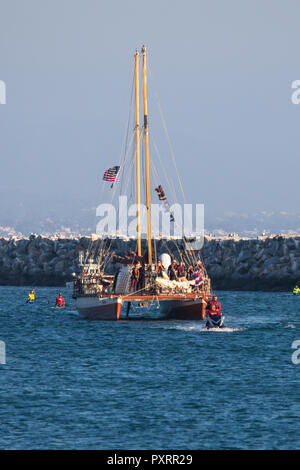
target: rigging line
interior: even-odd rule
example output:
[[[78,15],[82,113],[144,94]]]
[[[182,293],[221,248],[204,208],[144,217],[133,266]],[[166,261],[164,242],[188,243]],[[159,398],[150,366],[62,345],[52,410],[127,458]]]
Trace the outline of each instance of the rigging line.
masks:
[[[121,167],[126,157],[127,151],[128,140],[130,121],[131,116],[133,107],[133,100],[134,78],[134,68],[133,70],[133,74],[131,82],[131,92],[129,109],[127,121],[124,134],[120,153],[118,167],[119,165],[119,171],[116,177],[116,179],[113,185],[113,192],[112,197],[113,197],[115,193],[115,189],[117,185],[121,171]],[[124,153],[124,157],[122,161],[122,156]]]
[[[133,67],[133,71],[131,83],[131,93],[129,111],[128,115],[125,135],[123,139],[123,143],[121,147],[121,151],[119,159],[119,171],[118,173],[122,175],[121,180],[121,187],[122,185],[123,171],[124,165],[128,152],[133,140],[134,135],[134,131],[132,134],[128,144],[129,133],[130,121],[132,113],[133,108],[134,82],[135,73]],[[113,190],[111,199],[111,203],[115,195],[117,186],[118,186],[118,179],[119,181],[118,174],[113,185]],[[124,151],[124,156],[122,160],[122,155]]]
[[[125,143],[124,153],[126,154],[128,148],[128,144],[129,128],[131,124],[131,118],[134,105],[134,90],[135,74],[135,70],[133,67],[133,75],[132,80],[131,93],[130,106],[127,124],[127,129]],[[122,191],[124,174],[123,172],[122,175],[120,190]]]
[[[100,197],[102,200],[103,192],[104,192],[105,180],[104,181],[102,176],[102,184],[100,192]]]
[[[100,266],[105,255],[106,246],[107,242],[107,237],[103,239],[102,240],[99,249],[98,265]]]
[[[157,264],[157,242],[155,236],[153,240],[154,246],[154,252],[155,264]]]
[[[168,246],[167,241],[163,241],[162,246],[163,249],[164,245],[168,251],[171,258],[172,260],[173,254]]]
[[[158,171],[152,158],[150,156],[150,163],[155,174],[156,174],[157,180],[157,184],[160,184],[161,182],[159,176]],[[169,208],[170,214],[171,212],[170,207],[171,207],[168,201],[168,198],[167,200],[167,204]],[[178,228],[180,228],[177,222],[176,221],[175,219],[174,221],[175,223]]]
[[[133,292],[131,292],[127,294],[126,293],[126,297],[128,297],[132,295],[134,295],[139,292],[141,292],[145,290],[145,287],[144,287],[141,289],[137,290]]]
[[[176,162],[175,156],[171,142],[167,128],[167,127],[163,112],[156,87],[154,86],[154,94],[156,98],[159,111],[162,122],[165,132],[169,146],[170,152],[172,157],[178,180],[184,202],[186,202],[186,199],[181,181],[178,170]],[[154,79],[151,71],[151,67],[149,67],[149,74],[152,81],[154,85],[155,85]],[[164,169],[158,150],[156,145],[155,145],[161,164],[162,168]],[[167,182],[169,186],[169,184],[168,179],[167,177]],[[177,199],[175,195],[175,202],[176,200]]]
[[[110,250],[112,243],[113,239],[111,237],[110,243],[104,257],[102,258],[104,259],[103,264],[103,272],[104,272],[109,260],[110,260],[110,259],[112,255],[112,254],[109,255]]]
[[[196,254],[195,256],[194,250],[186,250],[186,244],[185,247],[185,251],[187,254],[188,259],[190,260],[190,264],[195,265],[197,261]],[[185,240],[183,240],[183,241],[185,245]]]
[[[113,238],[111,237],[110,239],[107,238],[105,239],[105,243],[101,252],[101,263],[104,264],[105,262],[105,260],[109,252],[110,247],[112,243]],[[109,239],[109,246],[107,249],[107,242]]]
[[[165,171],[164,167],[162,163],[161,157],[159,152],[155,140],[154,143],[154,147],[159,158],[161,166],[165,174],[165,172]],[[173,196],[175,195],[175,203],[177,198],[176,195],[176,194],[169,181],[169,179],[166,174],[165,175],[166,179],[168,185],[171,191],[170,192],[174,193]],[[190,264],[194,262],[196,262],[196,257],[194,260],[192,255],[191,254],[188,258]],[[155,167],[154,162],[152,159],[152,163],[154,166],[155,171],[157,172],[157,170]],[[175,220],[176,226],[179,227],[178,223],[177,222],[175,218]]]
[[[127,170],[127,173],[128,175],[132,173],[133,172],[135,157],[135,151],[133,151],[132,154],[131,158],[130,158]],[[127,189],[131,182],[132,182],[132,178],[127,177],[126,182],[126,184],[124,188],[124,192],[127,192]],[[118,208],[118,215],[119,213],[119,206]],[[119,229],[120,231],[120,226]]]
[[[140,138],[141,140],[141,162],[142,186],[144,189],[146,185],[145,176],[145,157],[144,138],[144,131],[142,127],[141,132]],[[144,200],[145,203],[145,194],[146,193],[142,192]]]
[[[190,256],[185,250],[182,252],[178,244],[176,239],[170,238],[171,239],[167,241],[170,242],[174,243],[175,246],[179,254],[179,256],[184,258],[185,262],[188,262],[188,264],[193,264],[193,260]]]
[[[159,177],[158,172],[156,168],[152,158],[150,156],[150,162],[152,169],[156,175],[158,179],[158,183],[159,181]],[[180,249],[177,243],[177,242],[172,239],[172,240],[174,243],[180,256],[182,257],[183,256],[180,251]],[[174,219],[174,223],[175,223],[177,228],[180,230],[180,227],[176,219]],[[191,261],[188,256],[188,260],[190,264],[191,262]],[[169,205],[170,215],[171,213],[170,207]]]
[[[98,255],[97,268],[100,264],[103,256],[103,252],[106,250],[107,237],[104,238],[100,237],[96,240],[90,242],[91,246],[89,250],[89,255],[95,262],[95,258],[98,253]],[[86,259],[87,261],[87,256]]]
[[[171,240],[165,240],[163,243],[162,248],[165,247],[166,247],[167,251],[168,251],[171,258],[172,260],[174,257],[174,252],[169,248],[168,243]],[[187,260],[188,259],[184,258],[185,262],[187,262]],[[179,252],[180,256],[182,255]]]
[[[112,236],[109,241],[109,246],[106,248],[106,245],[103,251],[102,259],[101,260],[103,267],[103,271],[105,271],[105,269],[112,255],[110,252],[111,247],[113,240]],[[105,252],[105,249],[107,250]],[[102,261],[103,258],[103,263]]]
[[[129,174],[133,175],[134,170],[135,156],[135,149],[134,149],[131,156],[128,167],[127,172],[129,176]],[[133,184],[133,179],[135,178],[131,177],[133,178],[127,178],[125,189],[125,193],[130,187],[130,200],[132,200]]]
[[[121,163],[120,161],[120,165],[119,174],[121,171],[123,172],[125,168],[125,162],[132,144],[134,136],[134,131],[131,136],[130,142],[126,152],[122,161]],[[112,201],[116,193],[116,190],[118,186],[118,176],[113,186],[113,190],[112,192],[110,204]]]
[[[130,139],[129,144],[123,158],[119,163],[120,169],[119,167],[119,172],[122,171],[124,171],[125,162],[132,144],[133,142],[134,137],[135,133],[133,131]],[[113,186],[113,196],[115,193],[118,181],[118,178],[116,178],[116,180]]]
[[[105,270],[107,265],[110,260],[112,256],[112,254],[110,254],[110,255],[106,257],[104,263],[103,261],[103,266],[102,268],[103,274]]]
[[[187,252],[191,252],[191,255],[190,255],[192,258],[195,264],[197,264],[197,261],[200,259],[197,259],[197,256],[194,249],[190,250],[186,250]],[[185,244],[185,239],[184,242]],[[186,248],[186,245],[185,246]],[[200,251],[199,252],[200,254]]]
[[[102,265],[102,269],[101,269],[104,274],[106,267],[112,256],[112,254],[106,254],[104,258],[103,259]],[[110,247],[109,248],[110,250]]]
[[[182,257],[186,264],[192,264],[188,257],[181,253],[180,250],[174,241],[174,240],[170,239],[172,240],[166,240],[163,242],[163,247],[164,245],[167,249],[172,259],[173,257],[174,259],[174,252],[169,248],[168,243],[171,241],[173,242],[179,253],[181,259],[182,259]]]
[[[109,249],[112,243],[113,238],[111,236],[110,239],[108,238],[105,239],[105,245],[103,246],[102,255],[102,261],[101,259],[102,264],[104,263],[106,258],[109,251]],[[107,248],[107,242],[109,242],[109,246]]]
[[[133,66],[133,73],[132,80],[131,91],[130,106],[128,119],[127,124],[127,129],[125,143],[125,147],[124,151],[126,152],[127,148],[129,131],[130,119],[132,112],[133,108],[134,96],[134,90],[135,74],[135,70]]]
[[[97,268],[101,269],[102,262],[103,256],[103,250],[101,249],[100,248],[97,262]]]
[[[145,151],[145,147],[144,143],[145,139],[145,128],[146,127],[142,126],[142,167],[143,181],[145,190],[144,195],[145,199],[144,200],[147,206],[146,199],[147,201],[146,188],[146,170]],[[152,201],[151,188],[151,173],[149,170],[149,207],[151,208]],[[151,162],[151,157],[150,148],[148,152],[149,161]],[[148,135],[150,138],[150,133],[149,124],[148,122]],[[149,141],[151,140],[149,137]]]
[[[193,264],[194,261],[192,257],[190,257],[186,252],[181,253],[180,248],[176,240],[172,239],[171,240],[174,244],[178,252],[181,259],[183,258],[188,264]],[[153,161],[151,157],[150,158],[150,163],[152,168],[158,179],[159,177],[157,170]],[[179,230],[180,228],[180,227],[175,218],[174,222]],[[170,212],[171,214],[171,211]],[[185,253],[185,256],[184,254]]]
[[[92,244],[91,248],[90,253],[91,254],[94,261],[95,261],[96,251],[97,253],[98,247],[98,246],[102,244],[102,241],[99,237],[95,242],[91,242]],[[94,249],[92,252],[93,244],[95,244]],[[97,268],[98,266],[98,261],[97,263]],[[100,249],[101,251],[101,246]],[[98,260],[99,262],[99,259]]]
[[[110,243],[107,249],[107,250],[103,256],[104,261],[103,264],[104,268],[103,268],[104,270],[111,256],[111,253],[108,257],[112,243],[112,237],[110,240]],[[129,167],[128,172],[129,172],[133,165],[135,154],[134,150],[133,153],[129,163]],[[118,215],[119,213],[119,206],[118,208]],[[127,182],[127,184],[129,180],[130,182],[130,179],[128,179]],[[120,231],[120,226],[119,229]]]
[[[152,158],[151,159],[151,155],[149,159],[150,161],[150,166],[152,170],[156,177],[157,184],[161,184],[160,183],[158,172],[156,168]],[[159,234],[160,236],[160,231]]]
[[[122,196],[123,193],[126,192],[126,186],[124,189],[124,182],[123,184],[124,178],[124,176],[126,172],[126,164],[125,160],[121,170],[122,172],[122,179],[120,187],[116,188],[114,193],[112,199],[117,195],[117,188],[119,191],[118,190],[119,197]],[[134,134],[133,132],[131,140],[130,145],[127,150],[127,156],[131,148],[131,145],[133,141]],[[119,219],[120,209],[119,204],[117,202],[117,216]],[[129,161],[129,165],[131,165],[131,158],[133,157],[130,157]],[[135,148],[133,151],[133,155],[135,152]],[[125,180],[127,183],[126,177]]]
[[[97,240],[94,247],[91,247],[94,249],[91,249],[91,257],[94,261],[95,259],[96,253],[98,242],[98,240]]]
[[[163,113],[157,90],[155,86],[154,87],[154,93],[156,98],[159,111],[162,122],[166,135],[169,146],[170,151],[173,161],[180,187],[184,201],[186,202],[186,200],[183,188],[178,170],[176,162],[175,156],[171,142],[167,128],[165,119]],[[152,75],[151,69],[148,65],[149,73],[150,77],[153,82],[154,86],[155,84],[154,79]]]
[[[131,82],[131,87],[129,111],[125,131],[125,135],[124,135],[122,144],[121,149],[119,161],[119,166],[122,159],[122,154],[125,153],[126,155],[127,146],[128,142],[128,138],[130,121],[131,116],[133,107],[133,100],[134,80],[134,67],[133,70],[133,74]]]
[[[166,179],[166,181],[171,193],[173,193],[173,196],[175,200],[174,202],[176,203],[177,201],[177,196],[175,191],[172,185],[171,184],[169,179],[166,173],[162,160],[160,153],[156,144],[155,140],[152,138],[154,146],[155,149],[160,162],[161,167],[164,173],[164,175]],[[189,255],[189,263],[194,263],[196,262],[196,258],[195,256],[193,260],[193,254]],[[178,225],[175,218],[175,222],[178,228]]]
[[[121,148],[121,151],[119,161],[120,171],[121,169],[121,165],[122,167],[128,152],[128,140],[129,130],[130,120],[132,112],[133,106],[133,101],[134,79],[134,67],[133,69],[133,73],[131,87],[130,109],[129,110],[127,122],[127,129],[125,135],[123,139],[123,144]],[[92,240],[91,240],[87,250],[86,255],[84,259],[84,264],[86,264],[87,259],[92,248],[93,244]],[[115,188],[117,187],[118,175],[115,182],[115,183],[113,187],[113,191],[110,203],[115,195]],[[103,180],[101,191],[101,199],[103,193],[104,185],[105,181]],[[123,149],[125,149],[125,154],[123,160],[123,162],[122,159]],[[122,179],[121,181],[121,187],[122,185]],[[132,136],[131,141],[133,137],[134,136]],[[123,172],[122,175],[123,177]]]
[[[127,173],[132,175],[134,166],[135,158],[135,152],[133,152],[128,166]],[[132,191],[132,178],[127,178],[126,184],[124,189],[126,193],[127,192],[127,188],[128,190],[130,186],[130,191]]]
[[[185,262],[191,264],[191,262],[188,257],[183,254],[180,250],[180,249],[179,245],[178,245],[176,240],[172,239],[169,241],[172,241],[174,244],[178,252],[180,258],[185,260]]]
[[[174,187],[171,183],[164,166],[162,160],[160,153],[157,146],[156,142],[154,138],[152,138],[153,145],[156,153],[158,157],[159,161],[161,167],[165,178],[169,189],[172,194],[175,204],[178,200]]]
[[[135,199],[136,190],[134,176],[135,178],[135,164],[134,166],[135,160],[135,153],[134,151],[133,158],[133,165],[132,163],[130,174],[131,176],[129,182],[130,180],[130,191],[129,202],[133,202]]]
[[[185,252],[181,252],[180,249],[180,248],[176,240],[177,239],[170,238],[169,240],[165,239],[164,243],[163,241],[163,246],[166,246],[172,258],[173,256],[174,258],[174,253],[172,252],[171,251],[168,245],[168,243],[173,243],[178,252],[180,259],[182,259],[186,262],[184,263],[192,264],[194,264],[193,263]],[[160,236],[163,240],[163,235],[161,235]],[[156,250],[156,246],[155,244],[155,248]]]
[[[133,141],[134,133],[133,133],[131,137],[129,146],[126,152],[122,161],[122,164],[120,161],[120,168],[119,172],[123,170],[126,158],[129,150]],[[86,264],[88,258],[91,252],[94,243],[95,242],[91,239],[84,260],[84,264]],[[113,186],[113,189],[110,200],[110,204],[112,204],[113,199],[116,193],[116,189],[118,185],[118,176]],[[99,238],[96,243],[96,249],[98,248],[97,244],[103,245],[105,239],[101,239],[99,242]],[[122,166],[122,170],[121,170],[121,166]],[[100,249],[102,248],[101,246]],[[94,252],[95,254],[95,249]]]

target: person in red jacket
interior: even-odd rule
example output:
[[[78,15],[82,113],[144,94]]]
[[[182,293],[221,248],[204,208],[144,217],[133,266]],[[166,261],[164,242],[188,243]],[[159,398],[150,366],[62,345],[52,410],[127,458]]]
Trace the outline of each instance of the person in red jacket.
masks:
[[[58,307],[65,307],[65,299],[63,298],[61,293],[58,294],[60,295],[56,298],[56,302],[55,306]]]
[[[185,277],[186,275],[186,271],[185,266],[183,262],[184,261],[180,261],[179,267],[178,265],[177,268],[178,275],[179,279],[181,277]]]
[[[222,316],[221,309],[221,305],[220,301],[217,300],[217,296],[213,296],[212,300],[210,300],[206,298],[204,299],[207,303],[206,310],[207,308],[207,316],[219,315]]]

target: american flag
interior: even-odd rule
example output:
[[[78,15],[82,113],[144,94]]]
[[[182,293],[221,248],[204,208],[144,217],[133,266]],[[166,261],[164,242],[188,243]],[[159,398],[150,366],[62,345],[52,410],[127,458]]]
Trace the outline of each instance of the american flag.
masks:
[[[103,180],[112,182],[113,184],[115,181],[120,167],[119,166],[115,166],[106,170],[103,176]],[[113,185],[112,183],[111,188]]]

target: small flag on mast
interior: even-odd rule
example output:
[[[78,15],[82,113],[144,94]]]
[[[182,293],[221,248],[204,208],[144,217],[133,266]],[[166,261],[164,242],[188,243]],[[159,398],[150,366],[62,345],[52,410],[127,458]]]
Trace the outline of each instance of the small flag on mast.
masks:
[[[154,190],[158,193],[158,197],[161,202],[162,206],[164,210],[170,212],[170,222],[175,222],[174,216],[170,209],[170,207],[167,198],[163,189],[161,185],[160,185]]]
[[[116,180],[117,175],[120,168],[119,166],[115,166],[106,170],[103,176],[103,180],[106,181],[112,182],[111,188],[112,188],[114,183]]]

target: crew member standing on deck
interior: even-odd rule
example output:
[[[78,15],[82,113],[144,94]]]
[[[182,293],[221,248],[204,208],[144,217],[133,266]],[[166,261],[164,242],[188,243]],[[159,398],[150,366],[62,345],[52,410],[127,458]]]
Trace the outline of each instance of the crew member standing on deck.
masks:
[[[180,261],[180,263],[178,267],[177,266],[178,277],[181,278],[185,278],[186,276],[186,271],[185,266],[183,262],[184,261]]]
[[[187,280],[192,280],[193,278],[194,269],[192,265],[189,265],[188,269],[187,270]]]
[[[177,269],[176,260],[173,260],[172,264],[169,266],[168,271],[168,275],[170,280],[172,281],[177,279]]]
[[[165,270],[164,266],[162,264],[161,260],[158,260],[157,265],[157,276],[159,277],[163,277],[163,273]]]
[[[130,292],[135,292],[137,291],[137,287],[139,278],[139,264],[137,264],[133,266],[132,270],[131,279],[131,283]]]
[[[142,290],[144,286],[145,268],[144,264],[142,263],[140,266],[139,264],[138,275],[137,290],[140,291]]]

